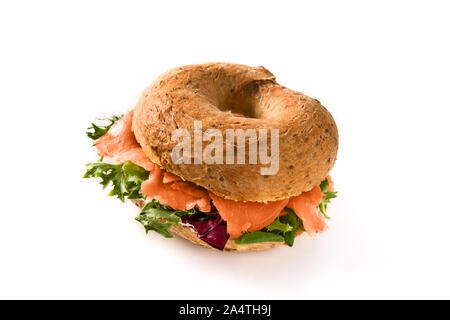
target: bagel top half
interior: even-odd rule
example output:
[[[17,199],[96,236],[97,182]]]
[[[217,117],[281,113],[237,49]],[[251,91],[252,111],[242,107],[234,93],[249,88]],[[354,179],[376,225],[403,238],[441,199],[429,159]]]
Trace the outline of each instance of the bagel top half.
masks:
[[[335,163],[338,146],[338,133],[336,125],[330,113],[317,100],[277,84],[274,75],[263,67],[256,67],[227,63],[210,63],[179,67],[162,74],[151,86],[145,89],[136,106],[133,121],[133,130],[137,140],[150,160],[172,173],[203,187],[221,197],[234,200],[264,202],[285,199],[310,190],[324,179]],[[279,172],[274,175],[260,175],[260,169],[269,165],[257,164],[210,164],[173,164],[170,154],[177,143],[171,140],[171,133],[178,128],[187,129],[193,137],[194,120],[201,120],[203,131],[212,128],[220,130],[225,138],[225,129],[267,129],[269,138],[271,129],[279,129]],[[211,142],[203,142],[203,148]]]

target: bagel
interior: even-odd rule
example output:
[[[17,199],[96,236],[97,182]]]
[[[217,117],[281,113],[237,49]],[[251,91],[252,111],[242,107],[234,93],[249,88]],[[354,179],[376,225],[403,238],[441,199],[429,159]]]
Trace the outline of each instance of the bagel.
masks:
[[[109,195],[116,196],[123,201],[126,197],[142,210],[136,219],[148,230],[155,231],[166,237],[178,236],[205,247],[228,251],[244,251],[263,250],[286,244],[292,246],[296,237],[304,232],[312,236],[328,228],[325,222],[327,205],[336,194],[329,172],[335,164],[338,147],[338,131],[332,116],[317,100],[278,84],[273,74],[263,67],[256,67],[227,63],[208,63],[175,68],[163,74],[144,90],[135,108],[122,117],[114,115],[108,125],[103,127],[93,124],[87,134],[92,139],[100,157],[100,163],[89,163],[85,178],[101,178],[103,187],[113,184],[113,188]],[[206,157],[202,150],[209,150],[211,158]],[[180,150],[180,136],[183,142]]]
[[[206,189],[221,197],[238,201],[248,201],[265,202],[289,198],[310,190],[321,182],[334,165],[338,148],[338,133],[336,125],[330,113],[317,100],[282,86],[275,81],[275,76],[263,67],[255,67],[226,63],[209,63],[175,68],[163,74],[149,87],[145,89],[138,102],[134,112],[133,129],[135,136],[148,158],[169,172]],[[202,158],[202,164],[175,164],[170,156],[177,142],[171,141],[171,133],[178,128],[186,128],[193,134],[194,120],[202,120],[203,130],[217,129],[225,134],[225,129],[258,129],[263,128],[279,130],[279,172],[275,175],[260,175],[260,169],[265,165],[257,164],[228,165],[224,164],[206,164]],[[204,148],[208,144],[204,141]]]

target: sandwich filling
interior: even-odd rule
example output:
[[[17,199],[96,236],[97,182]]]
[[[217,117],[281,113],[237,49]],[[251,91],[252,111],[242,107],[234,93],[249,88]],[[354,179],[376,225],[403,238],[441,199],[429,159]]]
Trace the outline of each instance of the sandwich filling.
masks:
[[[222,198],[207,190],[166,171],[155,164],[147,157],[138,143],[132,131],[133,111],[121,117],[112,117],[108,125],[103,127],[92,124],[88,136],[94,140],[94,144],[101,159],[99,163],[90,163],[84,177],[101,177],[103,186],[114,185],[110,194],[124,201],[125,197],[131,199],[144,198],[147,202],[141,213],[136,219],[143,224],[147,231],[155,231],[167,237],[173,237],[169,230],[172,225],[180,223],[188,226],[196,232],[199,238],[217,249],[223,249],[228,239],[234,239],[236,243],[241,244],[271,241],[283,241],[292,246],[295,236],[298,232],[305,231],[311,236],[327,229],[325,220],[327,203],[336,196],[333,183],[330,176],[326,177],[319,186],[315,186],[309,191],[287,199],[265,203],[237,201]],[[104,158],[115,164],[103,162]]]

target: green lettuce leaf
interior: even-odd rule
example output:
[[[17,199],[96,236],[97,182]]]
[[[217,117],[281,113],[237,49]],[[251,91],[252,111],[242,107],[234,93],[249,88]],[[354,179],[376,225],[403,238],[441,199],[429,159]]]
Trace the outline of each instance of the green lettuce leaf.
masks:
[[[289,246],[293,246],[296,235],[299,230],[304,231],[303,223],[302,221],[295,213],[291,208],[284,208],[287,213],[286,215],[279,217],[280,221],[283,223],[289,224],[291,226],[291,230],[288,231],[283,234],[284,235],[285,243]]]
[[[194,209],[186,210],[175,210],[168,206],[161,205],[156,199],[154,199],[145,205],[139,215],[135,219],[141,223],[144,227],[147,234],[149,230],[150,231],[154,231],[162,235],[167,238],[172,238],[173,236],[169,230],[172,225],[177,225],[180,221],[180,217],[184,215],[191,215],[199,212]]]
[[[88,137],[95,141],[105,134],[110,129],[113,124],[121,118],[123,117],[123,115],[115,116],[115,115],[110,118],[102,119],[97,119],[100,120],[105,120],[110,122],[106,125],[104,126],[96,125],[95,123],[91,123],[91,125],[86,133]]]
[[[251,232],[245,234],[234,240],[238,244],[245,244],[261,242],[285,242],[289,246],[293,246],[296,234],[300,230],[304,231],[303,225],[302,221],[298,217],[293,210],[289,208],[284,208],[287,214],[276,218],[271,224],[259,231]]]
[[[181,218],[174,212],[167,210],[164,206],[160,205],[158,201],[152,199],[152,202],[147,203],[144,207],[139,215],[135,219],[141,223],[144,227],[147,234],[149,230],[150,231],[154,231],[162,235],[167,238],[172,238],[173,236],[169,231],[170,227],[179,223]]]
[[[275,233],[271,232],[263,231],[257,231],[253,232],[247,233],[236,239],[234,240],[238,244],[247,244],[265,242],[281,242],[285,241],[284,237]]]
[[[288,232],[293,230],[293,226],[292,226],[288,223],[284,223],[280,221],[280,217],[277,217],[270,225],[265,228],[269,231],[275,231]]]
[[[143,168],[129,161],[122,164],[111,164],[102,162],[90,163],[86,165],[88,168],[83,178],[100,178],[103,189],[110,185],[113,187],[111,191],[108,195],[111,196],[115,196],[124,202],[125,198],[133,199],[144,198],[144,195],[140,194],[139,192],[142,182],[148,179],[149,174],[150,173]]]
[[[329,184],[328,179],[326,178],[321,182],[320,187],[321,189],[324,194],[319,204],[319,209],[326,219],[330,219],[330,217],[326,215],[327,207],[327,206],[331,199],[336,198],[337,196],[337,192],[333,192],[328,190]]]

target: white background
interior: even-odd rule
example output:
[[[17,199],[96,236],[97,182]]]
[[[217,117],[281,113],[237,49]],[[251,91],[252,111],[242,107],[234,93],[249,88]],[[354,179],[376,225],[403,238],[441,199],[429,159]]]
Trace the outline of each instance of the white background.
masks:
[[[449,9],[445,1],[331,2],[229,1],[190,1],[155,4],[146,1],[2,1],[0,5],[0,88],[1,123],[0,298],[274,298],[450,298],[450,266],[449,152],[450,80]],[[316,238],[300,237],[293,248],[284,247],[264,252],[224,253],[200,248],[180,239],[164,239],[155,233],[146,236],[140,224],[133,219],[138,212],[133,206],[108,197],[95,181],[82,179],[85,163],[96,160],[96,154],[84,132],[92,119],[125,112],[133,107],[141,91],[162,72],[179,65],[212,61],[234,62],[256,66],[263,65],[275,74],[279,83],[318,99],[335,117],[341,135],[338,159],[332,174],[340,196],[329,206],[330,230]]]

